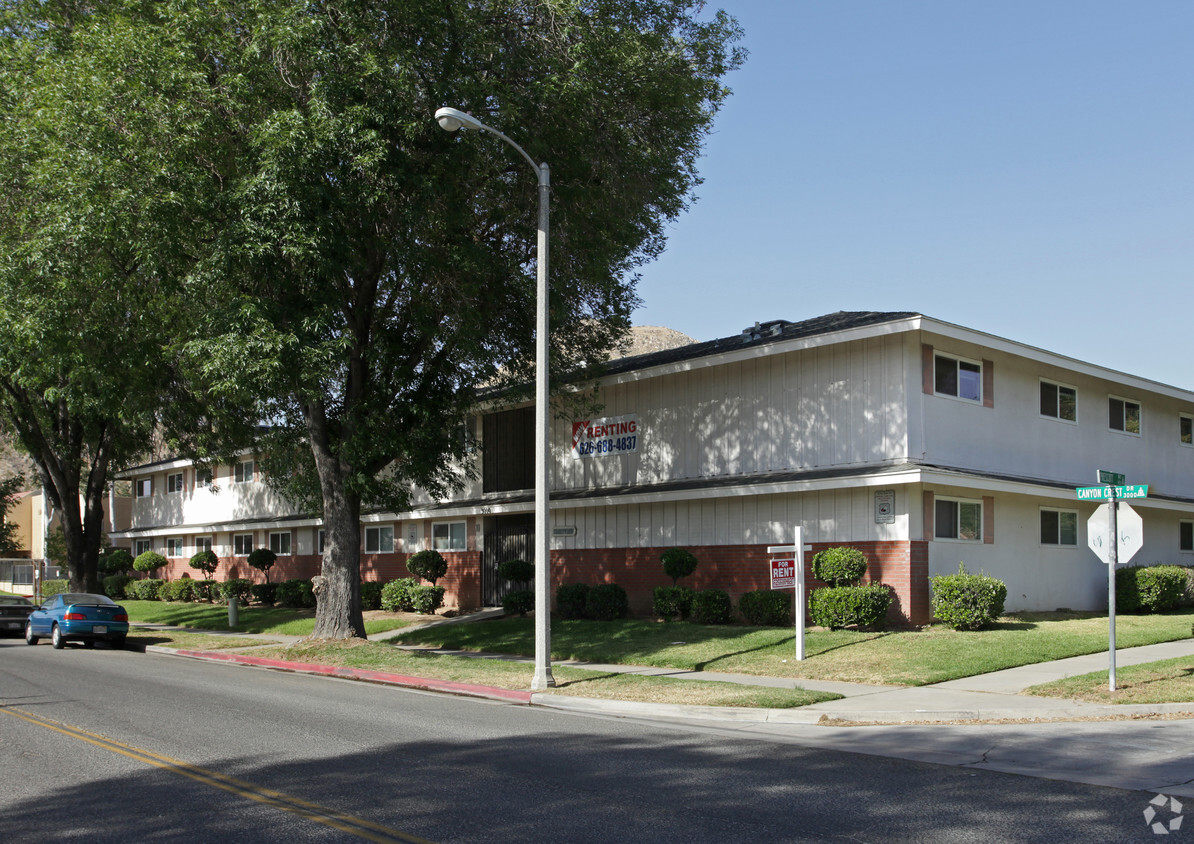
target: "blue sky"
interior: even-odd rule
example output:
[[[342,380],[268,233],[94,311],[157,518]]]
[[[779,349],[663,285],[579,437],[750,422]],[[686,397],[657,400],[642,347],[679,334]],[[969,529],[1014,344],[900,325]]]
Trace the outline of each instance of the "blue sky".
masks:
[[[750,57],[727,81],[735,92],[720,113],[702,159],[698,202],[671,227],[667,251],[642,272],[636,324],[669,326],[702,341],[735,333],[758,320],[800,319],[839,310],[909,310],[1169,384],[1194,390],[1194,3],[1187,0],[936,2],[908,0],[724,0],[719,5],[741,22]]]

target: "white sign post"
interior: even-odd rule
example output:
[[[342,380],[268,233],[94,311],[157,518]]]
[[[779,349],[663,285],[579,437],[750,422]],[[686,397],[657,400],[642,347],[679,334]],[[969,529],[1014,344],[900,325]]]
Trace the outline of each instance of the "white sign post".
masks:
[[[770,555],[793,553],[791,560],[774,559],[769,562],[772,589],[795,588],[795,660],[802,661],[805,657],[805,612],[806,608],[805,595],[804,550],[812,550],[802,543],[802,528],[798,525],[795,529],[795,544],[790,546],[769,546],[767,550]]]

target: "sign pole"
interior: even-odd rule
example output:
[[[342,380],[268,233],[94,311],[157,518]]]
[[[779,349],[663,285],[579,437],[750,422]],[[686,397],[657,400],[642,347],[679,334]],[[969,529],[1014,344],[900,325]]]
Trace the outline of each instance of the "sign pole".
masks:
[[[805,657],[805,588],[804,555],[801,526],[795,526],[795,590],[795,660],[802,661]]]
[[[1115,598],[1116,572],[1118,561],[1118,502],[1114,485],[1110,488],[1109,515],[1110,536],[1108,574],[1109,628],[1109,691],[1116,691],[1116,637],[1115,628],[1116,606]]]

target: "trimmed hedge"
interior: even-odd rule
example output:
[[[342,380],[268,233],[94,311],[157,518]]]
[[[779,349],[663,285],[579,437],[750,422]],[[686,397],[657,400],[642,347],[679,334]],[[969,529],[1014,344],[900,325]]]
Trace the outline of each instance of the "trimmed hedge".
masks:
[[[134,580],[132,576],[125,574],[116,574],[107,576],[103,579],[102,586],[105,595],[116,601],[123,600],[126,596],[126,585]],[[43,585],[43,595],[44,593],[44,583]]]
[[[379,582],[375,581],[365,581],[360,584],[360,594],[362,610],[377,610],[381,609],[381,597],[383,585]]]
[[[534,564],[521,559],[515,559],[502,562],[497,566],[498,574],[504,579],[513,583],[527,583],[534,578]]]
[[[164,581],[152,578],[131,581],[126,587],[126,596],[131,599],[152,601],[160,600],[160,590]]]
[[[205,580],[210,580],[218,567],[220,561],[218,556],[209,549],[199,551],[190,558],[189,562],[189,566],[202,572]]]
[[[585,617],[585,609],[590,586],[584,583],[575,583],[573,584],[564,584],[558,587],[556,593],[556,611],[562,619],[580,619]]]
[[[793,597],[788,592],[780,590],[761,589],[745,593],[740,597],[738,609],[739,613],[747,623],[762,626],[791,626]]]
[[[276,602],[282,606],[293,608],[315,608],[316,602],[311,581],[302,579],[291,579],[277,584]]]
[[[41,585],[41,596],[43,601],[54,595],[69,591],[69,580],[44,580]]]
[[[1194,606],[1194,567],[1183,567],[1185,574],[1185,583],[1183,596],[1178,605],[1185,607]]]
[[[666,550],[662,553],[660,559],[666,575],[672,578],[674,587],[679,578],[686,577],[694,572],[698,564],[697,558],[687,549],[674,547]]]
[[[527,590],[511,591],[505,595],[502,601],[503,610],[508,615],[516,614],[521,617],[525,617],[527,613],[533,610],[535,605],[535,596],[533,591]]]
[[[150,550],[144,552],[136,557],[133,562],[133,567],[138,571],[144,573],[151,573],[167,565],[168,559],[158,552]]]
[[[194,592],[194,580],[187,578],[163,583],[159,590],[159,596],[162,600],[170,602],[192,602]]]
[[[1145,614],[1161,612],[1176,609],[1184,597],[1187,580],[1187,570],[1174,565],[1130,566],[1116,571],[1116,612]]]
[[[407,560],[406,567],[411,574],[422,580],[427,580],[434,586],[437,580],[447,573],[447,562],[439,552],[434,550],[425,550],[416,553]]]
[[[253,600],[260,605],[272,605],[276,602],[277,588],[278,584],[268,583],[254,583],[250,590]]]
[[[691,612],[693,597],[693,591],[688,587],[672,585],[653,588],[653,610],[656,615],[665,621],[670,621],[676,619],[684,620],[688,618]]]
[[[387,582],[381,589],[380,602],[381,608],[388,612],[413,612],[414,608],[412,590],[418,587],[418,582],[413,578],[402,578]]]
[[[421,614],[433,614],[442,606],[445,591],[445,587],[439,586],[424,586],[420,585],[411,590],[411,600],[415,612]]]
[[[828,587],[815,590],[809,596],[809,617],[812,624],[834,630],[852,626],[880,628],[885,626],[887,612],[892,602],[892,589],[885,584],[870,584],[862,586],[850,586]]]
[[[811,567],[813,576],[832,587],[855,585],[861,580],[867,569],[867,558],[860,550],[845,545],[826,549],[814,555]]]
[[[594,620],[607,621],[622,618],[628,614],[629,606],[627,594],[621,586],[613,583],[601,583],[589,589],[585,602],[585,616]]]
[[[247,606],[249,601],[253,584],[250,580],[242,578],[231,578],[219,584],[220,594],[226,602],[237,600],[241,606]]]
[[[725,624],[733,621],[733,606],[728,593],[720,589],[713,588],[697,592],[693,595],[691,615],[693,621],[699,624]]]
[[[193,600],[197,601],[214,602],[220,597],[218,581],[208,579],[193,581]]]
[[[994,622],[1003,612],[1007,591],[1006,584],[996,578],[981,574],[969,574],[960,562],[958,574],[952,575],[937,575],[930,578],[932,592],[931,609],[935,618],[956,630],[977,630]]]

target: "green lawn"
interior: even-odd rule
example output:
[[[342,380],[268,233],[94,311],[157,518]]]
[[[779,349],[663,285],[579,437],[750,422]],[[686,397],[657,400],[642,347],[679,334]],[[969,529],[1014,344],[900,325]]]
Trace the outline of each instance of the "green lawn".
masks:
[[[862,632],[813,630],[806,633],[806,659],[798,663],[794,657],[794,632],[789,629],[702,625],[630,619],[614,622],[553,620],[551,641],[553,661],[571,659],[602,663],[641,665],[785,677],[902,685],[924,685],[1018,666],[1106,650],[1108,641],[1106,617],[1077,614],[1046,613],[1003,617],[992,629],[962,633],[938,626],[916,631]],[[404,643],[530,656],[534,650],[533,620],[509,618],[478,623],[412,630],[400,637]],[[1117,644],[1119,648],[1190,638],[1194,609],[1159,615],[1117,617]]]
[[[217,604],[126,600],[120,602],[128,612],[131,623],[155,623],[206,630],[229,630],[227,605]],[[238,611],[237,632],[310,636],[314,627],[314,611],[275,607],[240,607]],[[382,619],[368,619],[365,632],[373,634],[406,626],[410,623],[401,619]]]
[[[1194,702],[1194,655],[1132,666],[1116,667],[1116,691],[1109,690],[1109,671],[1094,672],[1032,687],[1027,690],[1027,694],[1089,701],[1098,703],[1135,704],[1174,702]]]

